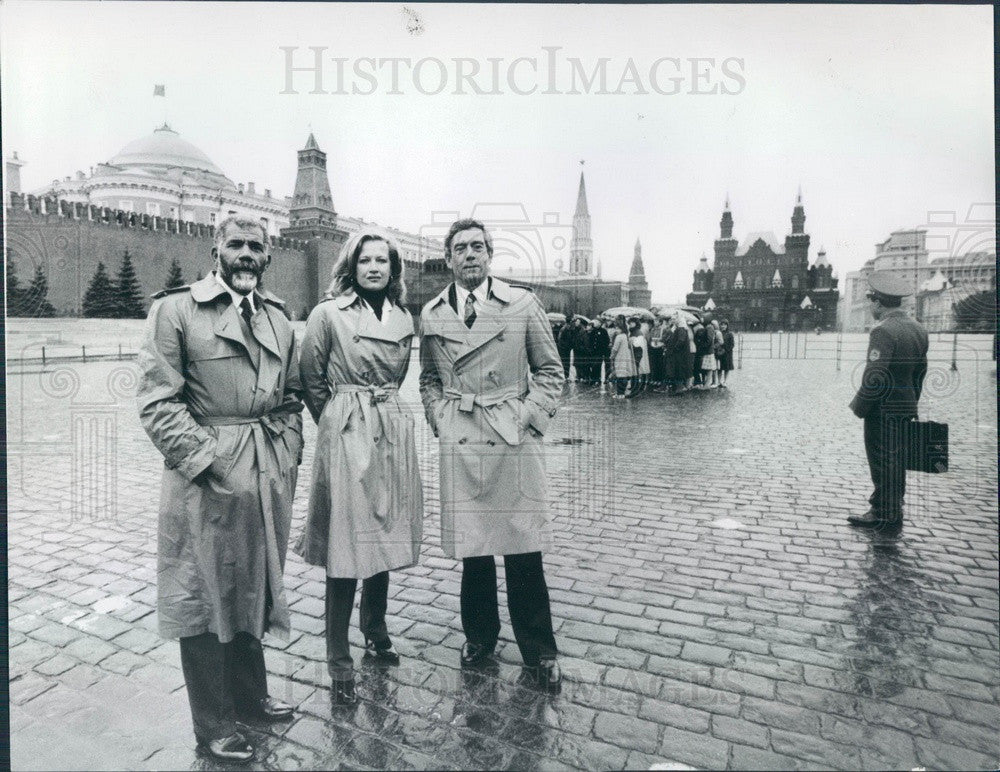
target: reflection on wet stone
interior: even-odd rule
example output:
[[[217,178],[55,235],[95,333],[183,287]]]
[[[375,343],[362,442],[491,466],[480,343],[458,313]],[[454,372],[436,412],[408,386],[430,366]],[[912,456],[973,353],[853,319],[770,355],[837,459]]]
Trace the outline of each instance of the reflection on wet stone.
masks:
[[[921,576],[912,554],[908,555],[897,539],[877,533],[871,536],[870,550],[863,563],[863,576],[859,579],[860,590],[851,607],[857,638],[848,661],[853,669],[855,694],[888,698],[896,696],[907,686],[920,686],[918,672],[927,669],[926,643],[934,623],[921,589],[928,585],[927,577]]]

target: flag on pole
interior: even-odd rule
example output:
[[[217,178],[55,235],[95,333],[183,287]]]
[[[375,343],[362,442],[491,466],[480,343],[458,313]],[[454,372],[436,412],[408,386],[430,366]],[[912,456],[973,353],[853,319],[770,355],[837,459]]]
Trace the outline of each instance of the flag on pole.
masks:
[[[165,85],[154,85],[154,89],[153,96],[161,96],[165,97]]]

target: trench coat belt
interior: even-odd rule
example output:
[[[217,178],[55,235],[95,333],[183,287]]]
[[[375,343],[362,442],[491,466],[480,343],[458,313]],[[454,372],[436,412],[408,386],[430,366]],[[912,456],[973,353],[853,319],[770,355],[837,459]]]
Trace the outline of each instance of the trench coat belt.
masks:
[[[478,393],[462,392],[457,389],[449,387],[444,389],[443,394],[445,399],[459,399],[459,410],[464,412],[471,413],[475,405],[482,407],[492,407],[513,399],[522,399],[528,393],[528,385],[526,380],[519,383]]]
[[[256,417],[232,416],[193,416],[197,424],[204,426],[224,426],[247,425],[256,425],[263,428],[274,439],[281,436],[284,429],[284,425],[275,421],[277,417],[288,414],[288,411],[275,411],[271,413]]]
[[[356,406],[360,407],[363,419],[366,424],[368,432],[377,431],[381,433],[389,443],[394,444],[395,439],[392,432],[384,430],[389,427],[389,422],[385,420],[383,415],[384,403],[395,397],[398,391],[398,384],[390,383],[385,385],[363,384],[337,384],[332,386],[333,396],[343,393],[358,395],[358,399],[354,400]],[[342,432],[354,410],[350,409],[345,412],[343,425],[337,428]],[[365,394],[370,395],[370,399],[363,399]]]

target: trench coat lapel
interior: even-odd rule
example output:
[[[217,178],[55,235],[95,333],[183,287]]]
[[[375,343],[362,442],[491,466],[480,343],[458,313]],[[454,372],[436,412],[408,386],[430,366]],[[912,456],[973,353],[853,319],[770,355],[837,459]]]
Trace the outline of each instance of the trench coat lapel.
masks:
[[[283,315],[279,308],[272,307],[270,303],[263,303],[264,313],[256,314],[253,318],[253,334],[261,347],[259,359],[257,379],[257,399],[266,400],[279,381],[281,375],[282,361],[281,351],[288,349],[287,335],[277,335],[273,316]]]
[[[396,344],[405,337],[414,335],[412,317],[393,303],[383,313],[388,315],[384,321],[378,320],[374,313],[365,303],[361,303],[362,308],[358,325],[358,336]]]
[[[462,324],[464,331],[463,339],[455,358],[456,364],[473,354],[487,343],[496,338],[503,333],[506,327],[497,316],[488,315],[484,305],[483,312],[478,315],[471,329],[467,328]]]
[[[464,344],[466,329],[463,322],[452,308],[448,298],[450,284],[431,302],[431,306],[423,321],[421,333],[424,337],[436,336],[441,339],[440,350],[453,366],[457,356]]]
[[[221,312],[214,325],[214,333],[218,336],[237,343],[246,351],[249,359],[249,349],[243,333],[239,318],[239,313],[234,305],[230,304]]]
[[[506,326],[503,321],[502,315],[509,298],[508,285],[494,278],[490,278],[490,294],[485,302],[478,304],[477,315],[474,323],[471,329],[465,326],[464,321],[460,320],[460,329],[463,341],[455,359],[456,363],[472,354],[486,344],[504,333]]]
[[[281,313],[279,309],[272,306],[267,302],[262,302],[259,296],[255,299],[263,306],[264,314],[258,313],[252,317],[252,332],[258,343],[267,351],[280,360],[281,354],[281,348],[274,330],[272,314]]]

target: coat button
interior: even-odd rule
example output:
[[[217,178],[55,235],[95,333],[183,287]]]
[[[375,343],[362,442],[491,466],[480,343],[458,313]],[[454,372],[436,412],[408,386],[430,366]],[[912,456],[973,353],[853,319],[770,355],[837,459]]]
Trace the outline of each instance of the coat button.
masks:
[[[501,341],[504,340],[504,335],[505,334],[501,333],[497,335],[497,340]]]
[[[378,442],[380,439],[380,437],[379,436],[375,436],[373,439],[374,442]]]
[[[467,440],[468,439],[464,437],[458,440],[458,444],[466,444]]]
[[[496,442],[492,440],[488,440],[487,443],[488,446],[495,446]]]
[[[356,335],[353,337],[353,341],[356,343],[360,342],[360,336]]]

